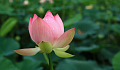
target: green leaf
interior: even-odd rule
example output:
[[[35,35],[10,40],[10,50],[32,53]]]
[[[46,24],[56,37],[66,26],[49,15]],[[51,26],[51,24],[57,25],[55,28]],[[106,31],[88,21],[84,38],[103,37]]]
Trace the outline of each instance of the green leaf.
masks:
[[[78,52],[84,52],[91,51],[97,49],[99,49],[99,46],[97,45],[92,45],[88,47],[87,46],[83,46],[77,47],[74,49]]]
[[[37,70],[38,66],[39,68],[40,62],[32,59],[25,58],[22,62],[17,63],[17,67],[21,70]],[[42,70],[42,67],[40,67],[41,69],[39,70]]]
[[[105,48],[101,49],[100,53],[101,53],[103,57],[102,58],[103,59],[108,59],[110,63],[112,63],[112,59],[114,55],[114,53],[109,50],[107,49],[109,48]],[[97,57],[101,58],[100,56]],[[114,49],[113,47],[112,50]]]
[[[18,42],[17,42],[11,38],[0,38],[0,55],[7,55],[5,56],[15,53],[13,50],[19,49],[19,47],[20,47]]]
[[[82,61],[70,59],[65,59],[65,60],[59,63],[55,70],[104,70],[100,68],[95,61]]]
[[[92,37],[94,33],[95,34],[98,32],[99,28],[99,26],[94,22],[88,19],[83,19],[85,20],[82,20],[78,23],[77,23],[75,27],[76,27],[75,31],[76,30],[75,34],[75,38],[81,39],[85,39],[87,36],[92,35]]]
[[[32,56],[23,56],[24,60],[25,59],[36,61],[40,63],[46,63],[47,64],[44,58],[43,54],[37,53],[36,55]]]
[[[54,50],[55,53],[58,57],[67,58],[75,56],[73,55],[62,51]]]
[[[0,70],[20,70],[18,68],[14,66],[12,62],[6,58],[2,57],[0,57],[0,61],[1,65],[0,66]]]
[[[118,52],[114,57],[112,61],[112,63],[114,70],[120,70],[120,52]]]
[[[39,52],[44,53],[51,53],[52,51],[52,45],[48,42],[41,42],[38,46],[40,47],[41,51]]]
[[[8,6],[7,6],[0,4],[0,14],[6,14],[11,15],[14,9]]]
[[[112,30],[120,35],[120,24],[113,24],[111,27]]]
[[[82,15],[80,14],[76,14],[73,18],[69,19],[64,22],[64,27],[69,27],[73,25],[73,24],[78,22],[82,17]]]
[[[37,70],[43,70],[43,68],[41,67],[39,68],[35,69]]]
[[[15,25],[17,22],[18,21],[14,18],[10,18],[5,22],[4,22],[0,29],[0,36],[3,37],[7,35],[7,33],[9,33]]]

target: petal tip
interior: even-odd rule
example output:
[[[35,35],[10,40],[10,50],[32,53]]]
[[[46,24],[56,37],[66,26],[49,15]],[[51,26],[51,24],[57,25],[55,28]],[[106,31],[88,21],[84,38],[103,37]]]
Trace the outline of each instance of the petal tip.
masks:
[[[33,23],[38,17],[36,14],[34,14],[32,22]]]
[[[36,19],[38,17],[35,13],[33,19]]]
[[[59,14],[56,14],[56,16],[59,16]]]
[[[45,16],[45,17],[49,16],[53,17],[53,16],[50,10],[48,10]]]
[[[15,50],[13,51],[17,53],[17,50]]]
[[[56,18],[60,16],[57,14],[53,17]]]
[[[32,19],[30,16],[30,21],[31,23]]]
[[[20,54],[20,50],[14,50],[14,52],[17,52],[15,53]]]
[[[34,16],[37,16],[35,13]]]
[[[50,10],[46,11],[51,13],[51,11]]]
[[[69,30],[72,32],[75,33],[75,28],[73,28]]]
[[[75,30],[75,28],[72,29]]]
[[[30,19],[32,19],[31,16]]]

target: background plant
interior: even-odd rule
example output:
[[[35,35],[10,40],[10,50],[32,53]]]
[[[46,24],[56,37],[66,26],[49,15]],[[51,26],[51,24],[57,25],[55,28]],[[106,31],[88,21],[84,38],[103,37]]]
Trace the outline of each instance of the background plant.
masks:
[[[118,70],[120,69],[118,63],[120,56],[118,52],[119,52],[120,48],[120,42],[119,44],[120,38],[120,4],[120,0],[53,0],[54,2],[53,3],[49,3],[49,1],[42,3],[41,4],[39,0],[25,0],[29,2],[25,4],[24,0],[0,0],[0,63],[2,63],[1,67],[0,65],[0,70],[48,70],[49,68],[46,63],[44,59],[42,54],[38,54],[34,56],[30,57],[28,57],[20,56],[12,51],[21,48],[35,47],[35,43],[31,40],[29,35],[28,28],[29,18],[35,14],[36,14],[41,17],[44,17],[46,11],[50,10],[54,15],[58,13],[62,19],[64,23],[65,30],[67,30],[74,27],[76,28],[76,33],[74,39],[71,43],[70,48],[67,52],[69,52],[75,55],[75,57],[67,59],[62,59],[58,57],[53,54],[54,68],[57,70],[95,70],[93,69],[100,70],[114,70],[112,69]]]

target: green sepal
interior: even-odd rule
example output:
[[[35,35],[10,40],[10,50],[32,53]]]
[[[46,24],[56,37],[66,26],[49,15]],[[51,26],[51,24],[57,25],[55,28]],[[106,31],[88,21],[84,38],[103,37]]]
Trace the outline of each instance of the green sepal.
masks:
[[[73,57],[74,55],[67,53],[63,51],[59,51],[54,49],[55,54],[59,57],[66,58]]]
[[[48,42],[42,42],[37,45],[39,46],[41,50],[40,53],[51,53],[52,51],[52,45]]]
[[[68,50],[70,46],[68,44],[66,47],[62,48],[54,48],[54,49],[59,51],[63,51],[63,52]]]

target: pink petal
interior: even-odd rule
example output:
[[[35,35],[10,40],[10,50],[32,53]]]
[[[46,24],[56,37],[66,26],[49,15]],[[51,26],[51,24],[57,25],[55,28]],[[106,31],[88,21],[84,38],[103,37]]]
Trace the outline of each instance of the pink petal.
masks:
[[[40,48],[38,47],[34,48],[32,48],[24,49],[14,50],[15,52],[21,55],[28,56],[32,56],[39,52],[40,50]]]
[[[55,16],[54,17],[56,21],[59,25],[61,32],[64,33],[64,26],[62,21],[58,14]]]
[[[29,27],[29,32],[31,38],[32,36],[32,31],[31,33],[32,25],[32,18],[30,16]],[[32,39],[33,39],[33,38],[32,37]]]
[[[59,25],[55,20],[55,18],[52,18],[52,17],[48,15],[43,18],[43,19],[51,28],[53,32],[53,34],[55,38],[56,39],[60,37],[63,33],[63,31],[62,33]]]
[[[35,13],[33,19],[30,17],[29,26],[29,32],[31,38],[32,36],[31,32],[32,28],[32,25],[33,23],[38,17]],[[33,41],[33,38],[32,39]]]
[[[35,13],[32,21],[32,24],[38,17]]]
[[[43,41],[48,42],[50,42],[52,45],[52,43],[54,40],[53,32],[52,31],[48,24],[40,18],[39,17],[33,22],[31,31],[32,35],[32,37],[31,37],[33,41],[37,44],[38,44]]]
[[[67,31],[63,34],[54,42],[53,47],[56,48],[62,48],[68,45],[72,40],[74,36],[75,32],[75,28],[73,28]]]
[[[51,10],[47,11],[47,14],[46,12],[45,17],[50,16],[51,18],[55,18],[54,17],[50,11]]]

